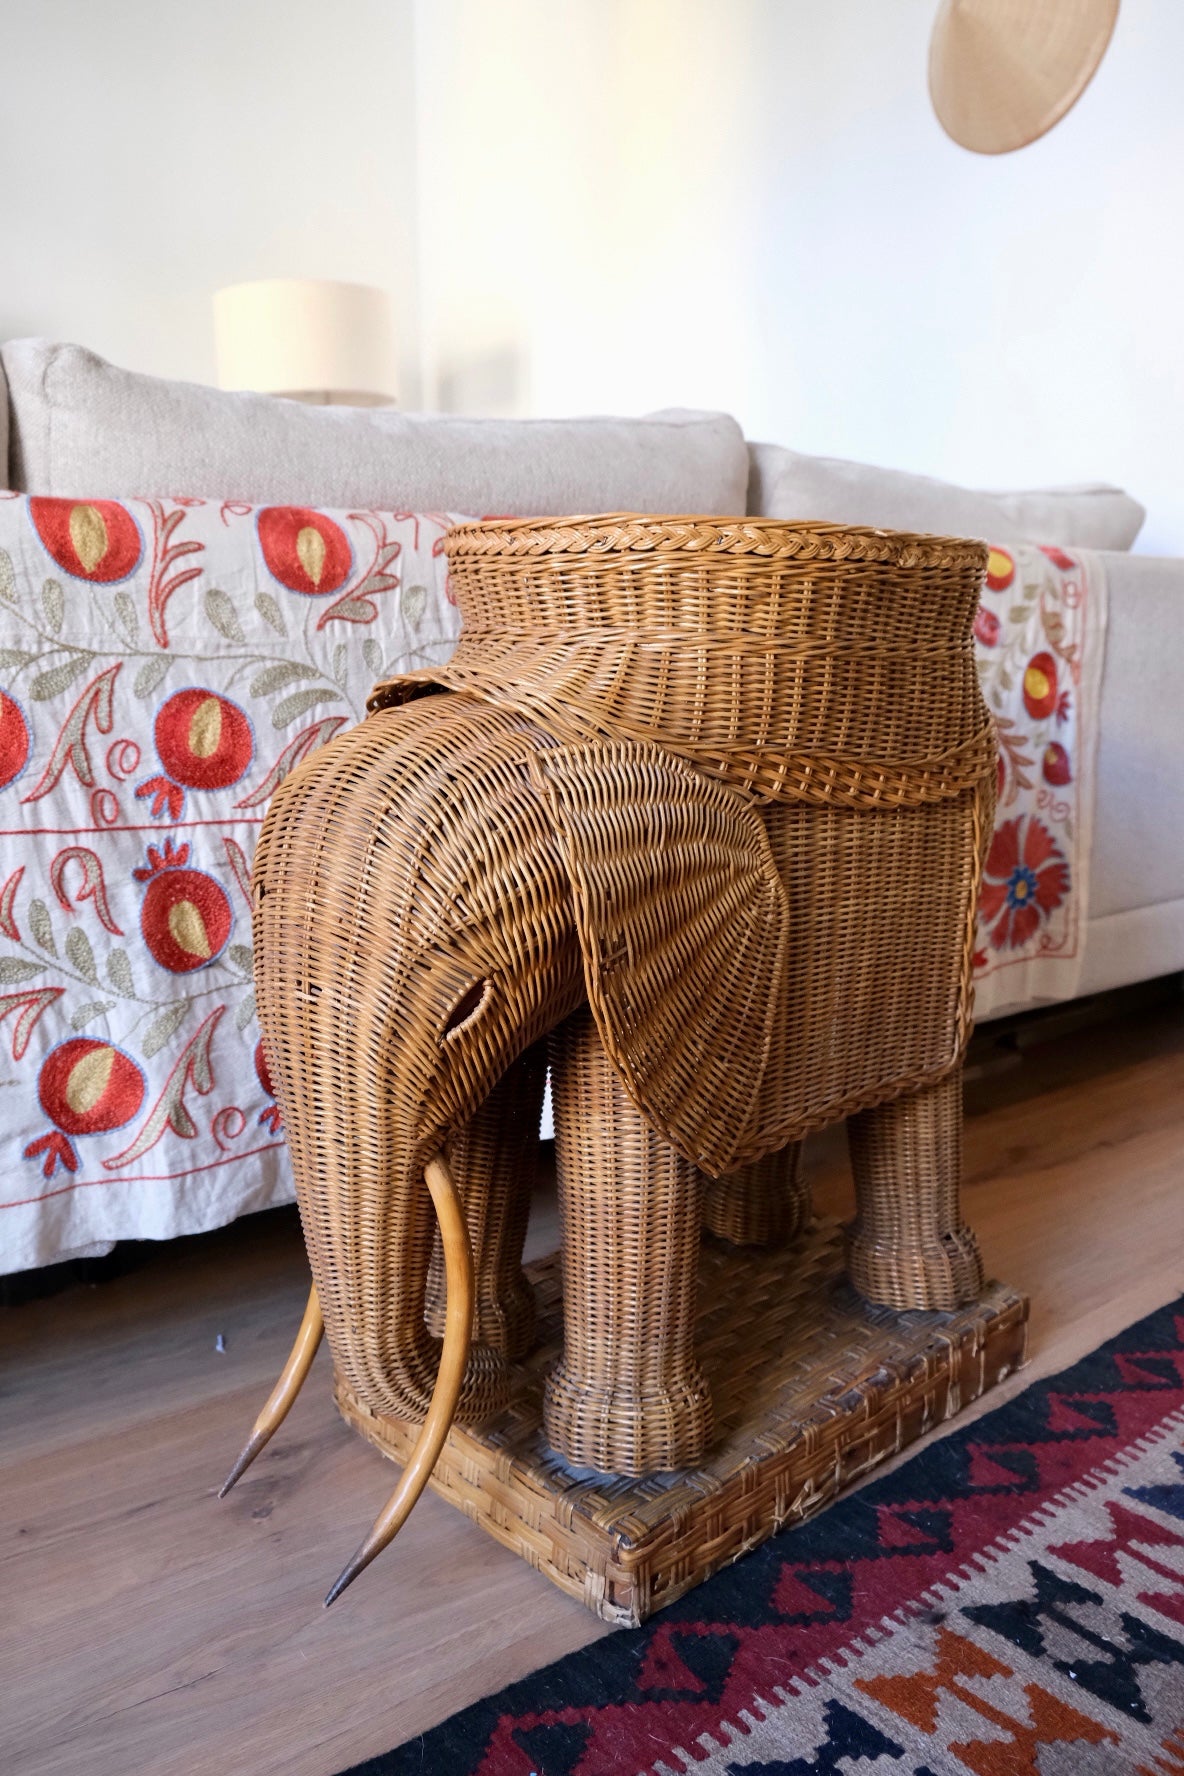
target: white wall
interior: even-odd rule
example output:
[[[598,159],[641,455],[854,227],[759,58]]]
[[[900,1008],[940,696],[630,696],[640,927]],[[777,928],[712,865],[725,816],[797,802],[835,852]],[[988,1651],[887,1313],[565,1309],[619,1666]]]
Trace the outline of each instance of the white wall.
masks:
[[[1014,155],[988,158],[965,153],[940,132],[926,94],[927,40],[937,0],[417,0],[422,306],[431,383],[447,401],[526,411],[635,410],[675,402],[728,407],[752,435],[993,486],[1113,478],[1150,507],[1141,547],[1184,553],[1184,104],[1184,7],[1176,0],[1125,0],[1109,54],[1083,100],[1049,136]]]
[[[0,337],[34,334],[80,341],[125,365],[167,375],[214,380],[211,291],[225,283],[266,276],[326,277],[378,284],[394,293],[411,371],[416,365],[414,297],[414,172],[412,0],[0,0]]]
[[[164,374],[213,377],[210,292],[223,283],[267,275],[344,277],[391,288],[403,321],[405,402],[426,401],[498,411],[640,410],[674,402],[730,408],[752,434],[991,486],[1108,477],[1129,486],[1151,509],[1142,545],[1184,553],[1184,213],[1183,5],[1177,0],[1124,0],[1112,49],[1082,102],[1046,139],[1010,157],[977,158],[947,141],[932,115],[925,87],[927,37],[937,0],[335,0],[0,0],[0,336],[30,332],[81,340],[122,363]]]

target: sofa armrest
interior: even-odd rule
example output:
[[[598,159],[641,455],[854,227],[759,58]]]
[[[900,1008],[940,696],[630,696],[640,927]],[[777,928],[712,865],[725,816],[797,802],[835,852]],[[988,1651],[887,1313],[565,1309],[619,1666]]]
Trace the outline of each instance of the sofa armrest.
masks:
[[[1100,705],[1090,915],[1094,919],[1184,897],[1184,773],[1174,766],[1180,755],[1180,688],[1184,681],[1184,560],[1105,551],[1101,556],[1108,580],[1109,613]]]

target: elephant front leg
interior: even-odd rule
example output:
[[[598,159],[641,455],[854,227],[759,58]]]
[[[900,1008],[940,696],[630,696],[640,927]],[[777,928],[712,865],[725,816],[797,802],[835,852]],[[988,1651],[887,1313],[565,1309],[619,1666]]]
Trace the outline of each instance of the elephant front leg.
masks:
[[[540,1123],[546,1073],[546,1045],[540,1042],[516,1059],[466,1126],[448,1140],[447,1159],[461,1197],[473,1249],[476,1293],[474,1340],[512,1361],[525,1355],[533,1343],[536,1310],[533,1292],[522,1268],[522,1255],[536,1174]],[[443,1337],[446,1305],[443,1251],[437,1232],[427,1287],[426,1323],[433,1336]]]
[[[803,1144],[799,1141],[715,1180],[705,1180],[703,1224],[713,1234],[733,1245],[771,1247],[786,1244],[802,1230],[810,1216],[810,1192],[802,1171]]]
[[[572,1466],[632,1476],[697,1465],[706,1453],[712,1430],[711,1394],[693,1351],[701,1206],[701,1174],[652,1131],[630,1099],[606,1056],[590,1013],[585,1009],[568,1020],[553,1038],[552,1071],[564,1284],[565,1352],[547,1382],[543,1419],[550,1444]]]
[[[950,1310],[973,1300],[983,1289],[983,1270],[976,1238],[961,1216],[962,1148],[962,1085],[960,1069],[937,1084],[852,1117],[847,1125],[857,1199],[857,1215],[849,1236],[848,1260],[851,1282],[870,1302],[896,1309]]]

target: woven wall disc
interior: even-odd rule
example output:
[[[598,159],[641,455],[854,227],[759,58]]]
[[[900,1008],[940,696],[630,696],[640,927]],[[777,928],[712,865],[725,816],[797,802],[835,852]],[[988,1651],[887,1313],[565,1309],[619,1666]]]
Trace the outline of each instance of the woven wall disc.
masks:
[[[1041,137],[1067,113],[1091,80],[1108,45],[1118,13],[1118,0],[942,0],[930,40],[929,89],[937,118],[953,140],[976,153],[995,154],[1013,151]]]

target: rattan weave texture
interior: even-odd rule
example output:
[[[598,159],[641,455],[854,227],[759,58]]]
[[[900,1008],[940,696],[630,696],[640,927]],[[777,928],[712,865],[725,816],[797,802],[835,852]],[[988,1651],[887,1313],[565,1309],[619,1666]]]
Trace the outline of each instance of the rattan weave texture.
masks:
[[[796,1163],[770,1158],[822,1124],[857,1113],[854,1275],[871,1298],[897,1308],[953,1307],[976,1293],[982,1274],[959,1208],[958,1074],[970,1026],[973,915],[994,800],[995,742],[975,674],[971,630],[986,554],[980,544],[829,526],[623,517],[463,526],[445,542],[465,635],[450,664],[379,686],[369,720],[326,745],[280,787],[263,826],[255,877],[259,1003],[270,1067],[285,1116],[316,1286],[340,1380],[372,1413],[422,1418],[431,1391],[440,1303],[423,1166],[442,1147],[449,1153],[477,1242],[481,1338],[470,1362],[460,1410],[473,1423],[504,1399],[506,1358],[525,1337],[519,1267],[522,1215],[517,1137],[496,1126],[501,1106],[537,1092],[526,1050],[554,1030],[569,1307],[568,1352],[549,1392],[548,1427],[565,1458],[637,1472],[649,1463],[699,1460],[712,1418],[691,1347],[694,1260],[706,1173],[729,1178],[723,1233],[754,1226],[774,1172],[796,1197]]]

